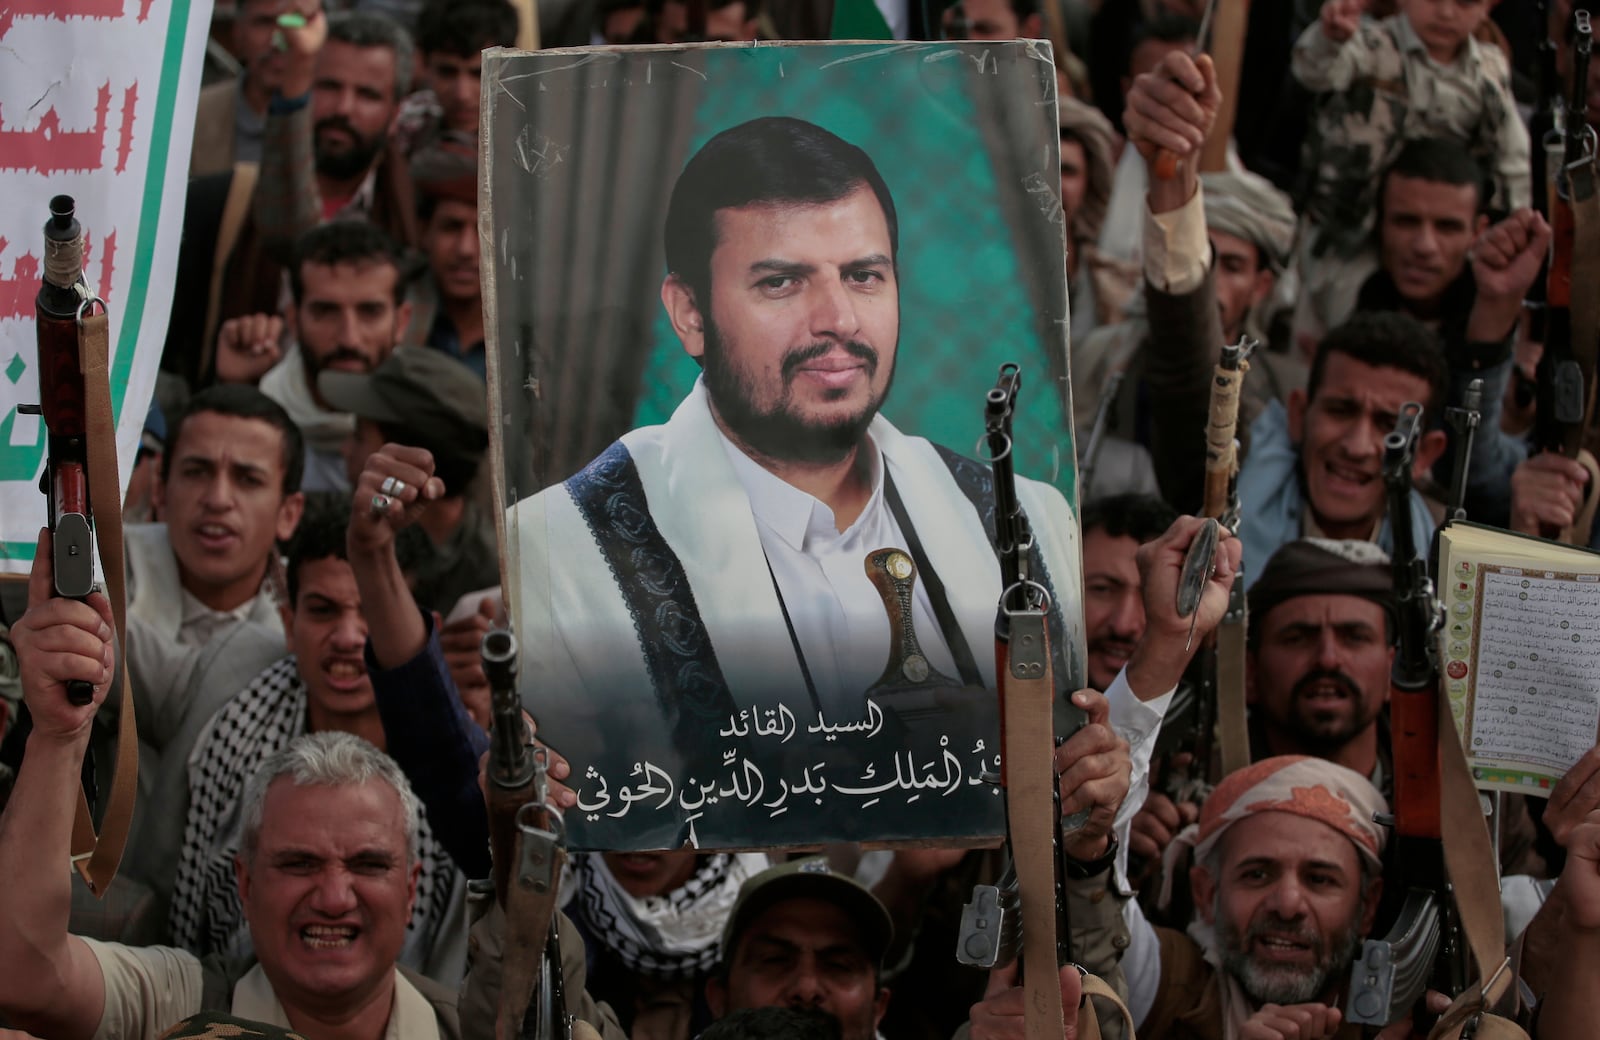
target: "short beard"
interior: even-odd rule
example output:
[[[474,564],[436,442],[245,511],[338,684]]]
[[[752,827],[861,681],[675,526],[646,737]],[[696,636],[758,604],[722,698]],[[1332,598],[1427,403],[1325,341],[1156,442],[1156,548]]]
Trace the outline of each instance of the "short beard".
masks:
[[[384,146],[384,137],[380,135],[372,139],[367,139],[360,136],[343,116],[332,116],[316,122],[313,133],[315,169],[318,174],[336,180],[349,180],[365,174],[377,158]],[[326,128],[339,128],[347,132],[354,141],[347,151],[330,151],[320,144],[320,134]]]
[[[1363,907],[1358,904],[1351,919],[1341,931],[1330,936],[1320,936],[1306,923],[1296,925],[1271,915],[1242,935],[1223,917],[1220,892],[1213,908],[1217,925],[1217,943],[1222,955],[1224,970],[1234,978],[1257,1007],[1269,1003],[1284,1005],[1307,1003],[1321,999],[1333,986],[1335,979],[1348,971],[1363,938],[1360,929]],[[1327,952],[1308,969],[1300,973],[1288,967],[1274,968],[1262,967],[1244,951],[1249,943],[1258,933],[1269,931],[1291,934],[1299,940],[1314,943],[1322,940]]]
[[[795,463],[825,465],[845,461],[860,444],[889,393],[889,386],[858,413],[827,423],[812,423],[790,412],[792,378],[799,367],[828,353],[834,344],[821,342],[786,353],[780,368],[784,392],[771,410],[759,410],[752,401],[757,388],[734,367],[726,357],[724,340],[714,321],[707,321],[703,359],[703,370],[708,395],[722,421],[741,443],[760,456]],[[880,364],[878,352],[867,344],[852,340],[841,345],[851,356],[864,361],[869,382]]]
[[[1347,674],[1338,670],[1315,669],[1296,682],[1290,693],[1289,711],[1286,717],[1272,721],[1292,735],[1306,753],[1322,757],[1342,749],[1375,721],[1366,711],[1364,694],[1359,684]],[[1302,692],[1321,681],[1331,681],[1341,687],[1349,700],[1351,711],[1348,721],[1330,720],[1319,724],[1318,720],[1307,715],[1301,704]]]

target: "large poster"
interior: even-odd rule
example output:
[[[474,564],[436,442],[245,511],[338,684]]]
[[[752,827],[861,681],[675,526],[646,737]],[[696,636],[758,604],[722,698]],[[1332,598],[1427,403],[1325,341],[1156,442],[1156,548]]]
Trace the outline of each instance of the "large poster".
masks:
[[[18,414],[17,405],[38,403],[34,313],[49,200],[56,194],[72,195],[86,238],[86,279],[110,312],[111,378],[122,486],[130,476],[164,341],[179,241],[193,123],[212,4],[206,0],[8,0],[0,5],[0,230],[0,551],[0,573],[27,573],[46,508],[37,484],[45,464],[46,432],[38,416]]]
[[[768,847],[834,841],[976,840],[1002,832],[1002,800],[985,774],[997,765],[994,628],[1001,589],[990,466],[978,459],[986,396],[1004,362],[1023,370],[1011,459],[1035,537],[1028,572],[1050,588],[1058,691],[1082,686],[1080,583],[1067,386],[1067,318],[1053,69],[1047,44],[831,44],[490,53],[484,68],[486,300],[509,600],[521,647],[521,691],[545,738],[570,759],[579,802],[566,824],[577,848]]]

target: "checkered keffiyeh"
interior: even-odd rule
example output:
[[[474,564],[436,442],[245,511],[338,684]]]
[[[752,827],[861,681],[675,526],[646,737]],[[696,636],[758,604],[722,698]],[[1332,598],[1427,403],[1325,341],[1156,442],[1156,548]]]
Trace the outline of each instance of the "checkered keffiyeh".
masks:
[[[661,896],[638,899],[627,893],[615,879],[599,853],[580,853],[570,859],[571,877],[563,880],[563,889],[574,892],[568,912],[580,917],[592,934],[630,970],[658,980],[685,979],[708,973],[716,967],[722,928],[744,881],[767,866],[764,854],[713,854],[702,858],[695,872],[682,886]]]
[[[184,840],[173,892],[171,927],[174,943],[202,957],[211,953],[235,954],[248,948],[250,943],[232,866],[242,843],[243,808],[240,799],[245,782],[263,762],[308,730],[306,688],[299,675],[296,657],[290,654],[267,668],[219,711],[197,742],[188,762],[190,802]],[[456,868],[422,819],[419,832],[419,856],[422,866],[415,906],[401,953],[401,963],[418,966],[432,947],[447,915]]]

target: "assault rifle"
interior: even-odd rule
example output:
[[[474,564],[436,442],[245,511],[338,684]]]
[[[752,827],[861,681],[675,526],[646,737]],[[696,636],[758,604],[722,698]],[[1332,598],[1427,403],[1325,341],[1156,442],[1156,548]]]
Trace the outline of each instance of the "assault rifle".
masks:
[[[1587,85],[1592,45],[1592,28],[1589,11],[1579,9],[1572,14],[1573,82],[1558,137],[1551,137],[1546,153],[1547,166],[1557,159],[1554,145],[1560,140],[1559,160],[1546,170],[1546,188],[1553,234],[1546,289],[1545,342],[1538,372],[1537,412],[1534,433],[1535,446],[1579,461],[1592,471],[1579,524],[1564,532],[1545,532],[1576,544],[1586,544],[1589,533],[1582,519],[1592,519],[1600,485],[1600,474],[1591,455],[1584,451],[1586,437],[1595,420],[1596,353],[1600,351],[1600,301],[1593,289],[1600,281],[1600,174],[1596,168],[1596,138],[1587,121]]]
[[[1111,418],[1121,386],[1127,373],[1119,368],[1108,375],[1103,386],[1093,422],[1079,464],[1078,501],[1082,503],[1090,500],[1094,477],[1098,471],[1099,456],[1104,445],[1104,439],[1111,422]]]
[[[1195,659],[1193,682],[1182,685],[1165,718],[1153,756],[1158,774],[1152,783],[1175,802],[1202,802],[1209,793],[1219,765],[1222,776],[1248,763],[1248,744],[1244,721],[1244,670],[1246,613],[1243,581],[1235,579],[1231,590],[1229,608],[1215,634],[1205,641]],[[1250,368],[1249,358],[1260,344],[1244,335],[1237,344],[1224,345],[1213,374],[1206,436],[1206,458],[1202,515],[1215,521],[1196,536],[1187,554],[1178,593],[1177,615],[1191,618],[1191,634],[1203,592],[1212,574],[1221,541],[1220,526],[1236,533],[1239,523],[1237,419],[1243,380]],[[1179,751],[1191,752],[1191,764],[1182,769],[1171,766],[1172,755]],[[1213,750],[1221,743],[1221,758]]]
[[[18,413],[41,415],[47,432],[48,462],[39,487],[48,500],[48,526],[53,535],[54,590],[57,596],[85,601],[94,588],[94,537],[89,480],[87,401],[80,352],[79,320],[97,302],[82,275],[84,240],[72,197],[58,194],[50,201],[50,218],[45,227],[44,273],[36,301],[36,319],[40,405],[19,405]],[[87,705],[93,698],[92,684],[76,679],[67,684],[67,697],[74,705]]]
[[[491,689],[492,720],[487,792],[491,850],[496,896],[506,916],[502,977],[496,1012],[495,1040],[572,1040],[576,1019],[566,1011],[556,917],[558,884],[566,856],[561,815],[547,803],[546,751],[530,743],[516,686],[517,650],[515,637],[507,630],[494,629],[484,635],[480,652]]]
[[[996,885],[976,887],[972,901],[964,907],[957,952],[958,962],[978,967],[1001,966],[1021,956],[1023,963],[1046,969],[1022,973],[1030,1017],[1042,1013],[1049,1034],[1061,1035],[1063,1018],[1057,970],[1071,961],[1070,934],[1061,852],[1065,826],[1082,824],[1063,820],[1053,752],[1069,733],[1084,725],[1085,715],[1056,690],[1049,630],[1050,594],[1031,564],[1035,538],[1016,494],[1012,427],[1021,375],[1016,364],[1005,364],[985,401],[985,426],[994,482],[996,543],[1002,575],[996,621],[996,675],[1001,707],[1001,758],[998,779],[1006,803],[1008,867]]]
[[[1394,549],[1392,560],[1398,644],[1392,669],[1390,705],[1395,776],[1393,826],[1396,864],[1404,900],[1397,920],[1383,939],[1366,939],[1352,972],[1346,1018],[1355,1022],[1382,1027],[1409,1017],[1428,987],[1453,996],[1463,991],[1470,982],[1470,958],[1446,871],[1441,833],[1441,779],[1438,741],[1441,722],[1438,710],[1437,636],[1444,617],[1425,561],[1419,554],[1412,532],[1411,477],[1421,415],[1420,404],[1404,404],[1394,430],[1385,437],[1383,470]]]

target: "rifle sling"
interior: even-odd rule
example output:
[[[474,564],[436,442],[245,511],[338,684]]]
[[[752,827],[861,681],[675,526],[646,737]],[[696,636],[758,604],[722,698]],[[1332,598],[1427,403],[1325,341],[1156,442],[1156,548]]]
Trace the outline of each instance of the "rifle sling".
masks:
[[[1434,1037],[1452,1036],[1464,1017],[1494,1008],[1509,991],[1515,1001],[1518,995],[1512,984],[1515,975],[1506,964],[1506,950],[1498,873],[1487,825],[1443,684],[1436,684],[1441,802],[1441,833],[1445,861],[1459,918],[1478,970],[1477,983],[1457,999],[1450,1012],[1467,1011],[1463,1014],[1446,1013],[1429,1036]]]
[[[1246,698],[1247,603],[1241,591],[1216,632],[1217,647],[1216,706],[1217,742],[1223,776],[1249,765],[1250,759]],[[1235,577],[1235,589],[1242,589],[1243,576]],[[1205,763],[1197,763],[1196,768],[1202,770],[1207,767]]]
[[[1096,1001],[1086,998],[1095,998],[1110,1005],[1120,1014],[1123,1024],[1123,1036],[1130,1038],[1135,1037],[1135,1025],[1130,1011],[1114,989],[1098,976],[1086,973],[1082,979],[1082,991],[1084,998],[1077,1015],[1078,1027],[1077,1040],[1101,1040],[1102,1034],[1099,1023]]]
[[[125,661],[126,631],[125,571],[121,508],[121,489],[116,446],[116,426],[111,403],[108,364],[108,317],[104,312],[79,320],[80,365],[84,380],[88,478],[100,557],[117,636],[117,670],[122,679],[115,769],[98,837],[86,799],[80,789],[73,827],[72,862],[96,896],[103,898],[118,870],[129,831],[137,791],[138,747],[134,704]]]
[[[1056,924],[1055,776],[1052,702],[1054,695],[1048,640],[1048,627],[1038,611],[1013,614],[1002,680],[1004,724],[1003,752],[1011,855],[1018,880],[1022,925],[1025,1004],[1024,1033],[1027,1040],[1059,1040],[1064,1034],[1064,1013],[1059,988]],[[1018,678],[1019,663],[1024,657],[1044,664],[1026,678]]]
[[[504,909],[506,924],[502,952],[500,988],[497,997],[496,1040],[513,1040],[522,1034],[525,1019],[546,1014],[546,1009],[532,1007],[557,906],[559,885],[551,885],[542,893],[529,886],[517,883],[514,868],[512,882],[508,884]],[[565,849],[558,845],[553,850],[554,861],[550,876],[559,879],[566,860]],[[519,831],[515,844],[514,863],[521,863],[526,835]],[[562,970],[558,963],[553,970]]]

